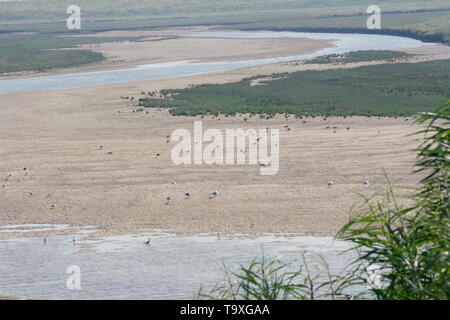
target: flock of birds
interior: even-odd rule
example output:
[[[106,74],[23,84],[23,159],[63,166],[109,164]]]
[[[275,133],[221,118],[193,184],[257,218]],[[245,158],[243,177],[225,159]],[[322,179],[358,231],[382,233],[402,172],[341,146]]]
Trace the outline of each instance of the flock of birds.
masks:
[[[3,182],[0,186],[1,189],[6,189],[8,186],[9,182],[13,182],[15,178],[16,184],[18,184],[23,181],[28,176],[31,181],[33,177],[31,174],[29,176],[29,170],[28,166],[23,168],[24,174],[18,174],[8,173],[4,179],[3,177]],[[35,193],[31,191],[27,193],[29,197],[34,197]],[[51,204],[50,207],[51,210],[56,209],[57,205],[55,204]],[[47,193],[45,197],[46,199],[50,199],[51,198],[51,194]]]
[[[219,196],[219,192],[217,191],[213,191],[215,192],[210,193],[209,199],[213,199]],[[166,200],[166,205],[169,205],[173,200],[174,199],[170,196],[167,196],[165,200]],[[185,199],[190,199],[192,197],[192,193],[188,192],[187,191],[184,195]],[[175,184],[175,182],[172,182],[172,184]]]
[[[13,173],[10,173],[2,180],[6,183],[2,183],[0,187],[3,189],[7,188],[7,184],[13,176]],[[20,183],[24,177],[28,176],[28,168],[26,167],[22,169],[25,173],[23,175],[16,178],[16,183]],[[213,199],[219,196],[219,191],[215,191],[210,194],[209,199]],[[172,196],[167,196],[165,204],[169,205],[173,200]],[[192,193],[186,192],[184,195],[185,199],[189,199],[192,197]],[[330,188],[336,184],[332,181],[328,181],[326,185]],[[285,124],[284,129],[288,132],[292,131],[292,128]],[[338,127],[326,127],[327,130],[332,129],[335,134]],[[57,208],[57,204],[51,204],[50,209],[52,210]],[[149,240],[143,243],[146,245],[151,246],[151,239],[148,239]],[[167,140],[166,141],[168,145],[170,142],[170,136],[166,136]],[[34,197],[34,193],[30,191],[28,194],[30,197]],[[159,158],[162,154],[160,153],[155,154],[155,158]],[[101,144],[96,150],[103,150],[103,146]],[[369,181],[364,181],[362,185],[369,185]],[[256,225],[253,221],[250,225],[251,229]],[[220,232],[218,232],[217,237],[220,241],[221,237]],[[75,246],[76,240],[74,236],[72,241]],[[266,132],[269,133],[270,127],[266,127]],[[267,166],[267,163],[260,163],[261,166]],[[44,244],[47,244],[47,238],[43,239]],[[175,185],[177,183],[172,180],[171,184]],[[258,138],[256,142],[257,144],[262,138]],[[50,194],[47,194],[46,198],[50,198]],[[113,154],[112,152],[108,152],[109,156]],[[350,127],[347,127],[347,131],[351,129]],[[307,121],[302,121],[305,123]],[[30,175],[30,180],[32,177]],[[380,132],[377,133],[380,134]]]

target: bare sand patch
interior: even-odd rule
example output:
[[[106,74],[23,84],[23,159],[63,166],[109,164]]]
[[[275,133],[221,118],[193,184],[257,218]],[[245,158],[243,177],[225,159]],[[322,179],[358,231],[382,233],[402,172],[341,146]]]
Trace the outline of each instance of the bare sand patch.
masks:
[[[260,176],[258,166],[175,166],[170,159],[171,146],[165,138],[178,128],[192,129],[195,118],[170,116],[167,111],[155,109],[136,113],[136,105],[120,96],[141,97],[140,93],[167,88],[180,88],[194,84],[236,81],[249,76],[286,68],[282,65],[240,70],[226,73],[80,89],[0,95],[0,157],[0,181],[11,172],[12,176],[5,189],[0,189],[0,225],[35,223],[67,224],[77,226],[95,226],[108,234],[131,233],[149,229],[158,229],[181,233],[215,232],[253,234],[272,233],[300,233],[320,235],[332,235],[347,221],[352,205],[360,203],[359,192],[370,194],[384,188],[386,170],[393,182],[410,187],[416,187],[419,177],[411,174],[414,161],[414,137],[406,136],[418,129],[403,119],[353,118],[337,118],[306,120],[277,118],[265,121],[256,116],[245,121],[240,117],[215,119],[205,116],[203,128],[279,128],[281,132],[280,151],[280,172],[274,176]],[[211,200],[207,198],[215,190],[220,191],[220,196]],[[169,205],[164,204],[168,195],[174,199]],[[324,128],[337,125],[336,133]],[[192,193],[191,199],[185,199],[184,192]],[[330,180],[336,184],[329,189],[326,184]],[[283,128],[287,124],[293,129],[289,132]],[[370,181],[370,186],[362,185],[365,180]],[[0,237],[17,236],[0,233]]]
[[[204,118],[204,128],[272,128],[281,130],[279,174],[272,176],[260,176],[258,166],[175,166],[170,159],[172,144],[167,144],[167,136],[180,127],[192,130],[194,117],[171,117],[166,110],[151,109],[136,113],[136,101],[144,92],[209,83],[226,83],[257,75],[267,75],[262,81],[271,81],[273,73],[346,68],[386,63],[385,61],[339,65],[307,65],[301,62],[279,63],[214,74],[78,89],[0,95],[0,184],[7,184],[0,192],[0,225],[9,225],[35,223],[66,224],[77,226],[94,226],[107,234],[132,233],[150,229],[157,229],[180,233],[218,232],[231,234],[298,233],[332,236],[348,219],[352,206],[361,202],[357,193],[371,194],[384,188],[384,169],[393,183],[409,187],[415,187],[420,177],[412,174],[415,156],[412,151],[417,144],[409,134],[418,130],[404,119],[369,118],[357,117],[302,120],[282,117],[266,120],[246,115],[234,117]],[[214,46],[216,39],[177,39],[141,44],[143,48],[131,50],[129,58],[139,62],[149,46],[165,44],[151,54],[154,60],[158,57],[185,59],[241,57],[254,46],[260,54],[293,54],[288,51],[278,52],[278,42],[241,43],[244,49],[227,50],[223,45],[204,53],[201,48]],[[449,58],[444,52],[432,53],[396,61],[409,63]],[[194,51],[180,52],[193,41],[202,45]],[[211,192],[220,190],[220,197],[208,199]],[[134,102],[123,100],[121,96],[135,96]],[[295,39],[289,39],[292,50],[297,50]],[[169,205],[165,205],[167,195],[174,199]],[[2,232],[0,238],[17,236]],[[193,193],[189,200],[183,196],[186,192]],[[329,180],[335,183],[333,188],[326,187]],[[288,132],[283,128],[287,124],[293,129]],[[10,172],[13,176],[5,183],[5,178]],[[338,127],[335,133],[326,126]],[[171,50],[162,48],[172,42]],[[37,234],[45,237],[51,234],[47,232]],[[370,181],[370,186],[364,186],[363,181]],[[167,57],[164,50],[172,52]],[[37,236],[31,232],[25,236]]]
[[[123,62],[138,65],[164,62],[183,61],[187,60],[204,62],[217,61],[230,61],[273,58],[277,57],[301,55],[314,52],[327,47],[332,47],[332,41],[328,40],[315,40],[303,38],[280,38],[246,39],[202,38],[158,38],[150,41],[106,43],[80,46],[82,48],[101,53],[106,56],[109,62]]]

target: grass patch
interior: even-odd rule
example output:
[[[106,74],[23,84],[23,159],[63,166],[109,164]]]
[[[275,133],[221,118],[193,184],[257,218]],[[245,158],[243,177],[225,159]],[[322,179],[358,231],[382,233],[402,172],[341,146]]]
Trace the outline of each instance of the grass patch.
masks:
[[[274,77],[284,76],[282,79],[272,81],[263,86],[249,86],[249,78],[237,83],[204,85],[186,89],[165,90],[160,93],[169,98],[156,100],[149,98],[141,99],[140,104],[145,107],[168,107],[172,115],[192,115],[219,114],[234,115],[238,113],[265,114],[270,116],[283,113],[292,114],[300,117],[307,116],[409,116],[422,111],[430,111],[430,105],[438,105],[447,100],[450,93],[450,60],[410,64],[408,63],[360,67],[352,69],[296,72],[292,74],[274,75]]]
[[[151,28],[174,26],[199,25],[221,25],[241,29],[264,28],[316,30],[350,32],[366,32],[367,7],[374,2],[370,0],[351,1],[345,0],[251,0],[245,1],[241,0],[217,1],[193,0],[188,1],[178,0],[140,0],[131,2],[122,0],[80,0],[76,3],[82,8],[83,32],[110,30]],[[375,32],[392,34],[401,31],[411,31],[410,35],[423,39],[437,39],[450,43],[450,7],[447,0],[409,1],[406,5],[404,0],[380,0],[376,3],[382,8],[382,29]],[[68,0],[42,0],[38,1],[9,2],[1,3],[0,20],[0,31],[67,32],[65,24],[67,6],[73,4]]]
[[[105,42],[122,41],[127,40],[127,38],[109,38],[81,37],[59,36],[55,35],[27,34],[4,34],[0,36],[0,73],[14,72],[31,70],[36,71],[45,70],[53,68],[71,67],[103,61],[104,57],[101,53],[94,52],[90,50],[77,49],[63,50],[60,48],[73,48],[79,45]]]
[[[52,37],[56,34],[89,34],[93,32],[120,30],[136,30],[199,25],[205,25],[242,30],[258,30],[262,29],[278,31],[361,33],[370,33],[405,36],[428,41],[450,43],[450,7],[448,0],[410,1],[405,5],[405,0],[383,0],[377,1],[382,10],[382,30],[367,30],[366,25],[367,16],[366,11],[368,6],[373,4],[373,0],[362,0],[355,2],[344,0],[247,0],[212,1],[200,0],[139,0],[135,1],[113,0],[80,0],[76,3],[82,8],[82,30],[78,31],[68,32],[65,22],[67,18],[66,9],[72,2],[68,0],[37,0],[35,1],[22,1],[0,2],[0,33],[23,32],[34,32],[40,34],[32,36],[45,42],[55,41],[58,48],[63,48],[71,40]],[[16,59],[14,52],[3,59],[3,68],[0,72],[30,70],[41,68],[67,66],[96,62],[98,58],[84,53],[79,56],[81,62],[61,64],[61,59],[54,59],[59,63],[52,65],[52,57],[43,57],[36,65],[32,65],[34,51],[25,52]],[[0,46],[12,46],[16,43],[15,38],[24,39],[16,34],[6,38],[0,38]],[[102,40],[86,39],[84,43]],[[6,53],[0,49],[0,58]]]

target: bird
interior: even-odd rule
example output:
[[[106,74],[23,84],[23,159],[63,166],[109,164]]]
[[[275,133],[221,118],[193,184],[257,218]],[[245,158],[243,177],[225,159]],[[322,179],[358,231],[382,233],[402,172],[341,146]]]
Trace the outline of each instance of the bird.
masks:
[[[29,192],[29,195],[30,197],[34,195],[34,193],[33,192]]]
[[[369,185],[369,181],[364,181],[363,184],[365,185]]]
[[[47,238],[44,238],[43,240],[44,244],[47,244]]]
[[[185,193],[186,200],[187,199],[191,197],[191,193],[190,194],[189,192]]]
[[[50,208],[51,209],[55,209],[56,208],[56,204],[52,204]]]
[[[149,240],[144,243],[147,245],[151,245],[151,239],[147,239]]]
[[[214,191],[214,193],[213,191],[211,195],[213,196],[211,197],[216,197],[220,194],[219,193],[218,191]]]
[[[334,182],[330,181],[327,183],[328,187],[332,187],[334,184]]]
[[[171,184],[174,185],[176,184],[176,181],[172,181]]]
[[[6,184],[2,184],[1,188],[2,186],[2,188],[6,188]]]
[[[72,241],[75,245],[76,241],[75,237],[73,237]]]
[[[168,205],[172,200],[173,199],[169,196],[167,197],[166,198],[166,205]]]
[[[219,240],[221,240],[221,237],[220,232],[217,232],[218,241]]]

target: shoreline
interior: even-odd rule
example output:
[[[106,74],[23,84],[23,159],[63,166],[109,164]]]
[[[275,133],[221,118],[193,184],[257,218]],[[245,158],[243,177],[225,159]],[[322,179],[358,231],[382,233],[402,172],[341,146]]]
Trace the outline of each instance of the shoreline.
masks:
[[[197,32],[237,32],[246,30],[220,29],[212,27],[195,26],[153,31],[142,31],[135,33],[136,41],[131,40],[118,42],[108,42],[96,44],[88,44],[59,50],[84,49],[105,55],[105,60],[95,63],[65,68],[56,68],[43,71],[23,71],[0,74],[0,80],[11,80],[84,73],[133,69],[147,65],[182,62],[187,61],[195,63],[220,62],[232,62],[298,56],[317,52],[336,47],[336,39],[322,39],[286,37],[244,38],[209,37],[195,36]],[[443,44],[427,45],[416,48],[394,49],[402,52],[424,54],[441,59],[445,56],[450,58],[450,46]],[[111,37],[130,36],[128,31],[107,31],[86,35],[90,37]],[[277,32],[290,31],[296,31],[289,29],[255,29],[255,32],[273,31]],[[179,53],[188,47],[196,48],[188,52]],[[358,33],[361,35],[373,33]],[[304,61],[301,59],[293,62]],[[198,51],[203,52],[199,56]],[[235,48],[239,49],[234,53]]]
[[[255,60],[284,57],[301,55],[314,53],[325,49],[334,47],[334,40],[299,38],[263,38],[259,39],[205,38],[192,36],[193,33],[213,30],[211,28],[197,27],[195,28],[179,28],[163,31],[151,31],[138,33],[136,37],[143,37],[141,41],[135,41],[108,42],[96,44],[88,44],[60,50],[82,49],[104,54],[105,60],[96,63],[66,68],[58,68],[41,71],[23,71],[0,74],[0,80],[21,79],[78,73],[132,69],[140,66],[147,65],[189,61],[197,63],[216,62],[232,62],[250,60]],[[127,33],[117,31],[115,32],[105,32],[108,37],[122,36]],[[104,33],[96,33],[90,37],[104,37]],[[166,35],[176,36],[165,39]]]

